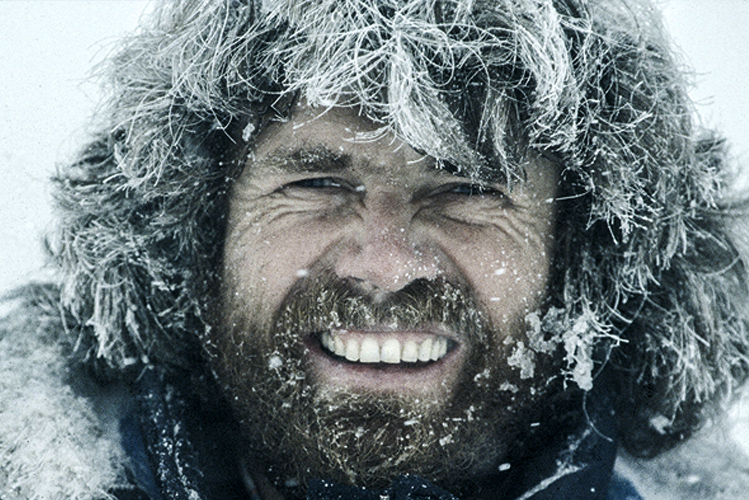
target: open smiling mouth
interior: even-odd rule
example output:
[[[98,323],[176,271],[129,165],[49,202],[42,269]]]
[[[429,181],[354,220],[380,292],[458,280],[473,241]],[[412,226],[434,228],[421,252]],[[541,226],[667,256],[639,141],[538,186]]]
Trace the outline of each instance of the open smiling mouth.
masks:
[[[466,357],[467,350],[447,332],[442,332],[440,327],[411,330],[390,329],[383,327],[372,330],[338,329],[326,330],[309,336],[307,341],[308,353],[315,380],[327,387],[338,387],[375,393],[382,392],[405,394],[445,393],[454,386]]]
[[[440,361],[457,348],[457,343],[444,335],[412,332],[382,332],[374,333],[354,332],[346,330],[331,330],[322,332],[317,335],[322,352],[341,362],[368,365],[401,365],[405,367],[414,367],[427,365]]]

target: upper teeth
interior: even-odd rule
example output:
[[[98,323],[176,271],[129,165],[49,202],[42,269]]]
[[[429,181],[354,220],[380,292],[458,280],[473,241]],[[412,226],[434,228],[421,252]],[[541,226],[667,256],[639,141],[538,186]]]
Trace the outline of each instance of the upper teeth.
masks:
[[[408,339],[402,342],[397,338],[383,334],[377,335],[367,335],[357,338],[351,336],[345,338],[334,332],[326,331],[321,334],[321,343],[326,350],[351,362],[368,363],[382,363],[397,364],[402,362],[409,363],[436,361],[447,355],[449,339],[439,336],[432,336],[420,341]]]

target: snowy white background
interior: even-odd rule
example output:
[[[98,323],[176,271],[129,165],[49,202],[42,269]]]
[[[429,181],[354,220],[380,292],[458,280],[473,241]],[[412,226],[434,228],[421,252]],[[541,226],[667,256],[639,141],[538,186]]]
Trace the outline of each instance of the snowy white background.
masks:
[[[43,260],[40,240],[52,217],[48,180],[56,165],[71,157],[85,136],[87,119],[98,101],[97,87],[88,78],[95,63],[105,57],[118,37],[133,29],[150,2],[143,0],[0,0],[0,292],[37,276]],[[693,96],[705,124],[721,129],[733,144],[733,155],[749,166],[749,24],[749,0],[661,0],[667,25],[686,62],[695,69]],[[733,410],[735,435],[749,454],[749,398]]]

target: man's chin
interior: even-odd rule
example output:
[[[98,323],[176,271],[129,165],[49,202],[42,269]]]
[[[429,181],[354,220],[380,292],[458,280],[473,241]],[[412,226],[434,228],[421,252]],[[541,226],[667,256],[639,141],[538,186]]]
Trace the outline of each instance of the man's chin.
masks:
[[[418,396],[388,393],[349,392],[334,388],[318,388],[310,412],[288,406],[282,416],[266,421],[261,431],[257,420],[244,422],[246,431],[255,447],[249,451],[249,461],[264,464],[269,479],[290,497],[303,495],[309,480],[318,478],[375,489],[386,488],[398,475],[413,474],[444,486],[453,486],[456,478],[481,475],[495,469],[494,465],[505,452],[505,445],[497,439],[496,424],[484,415],[476,415],[476,408],[471,406],[465,411],[458,411],[443,400],[426,401]]]
[[[315,478],[377,489],[387,487],[395,477],[405,474],[417,475],[449,490],[462,491],[454,484],[494,472],[513,446],[538,415],[530,410],[545,397],[546,377],[524,378],[505,362],[514,345],[501,339],[522,339],[524,324],[520,318],[502,331],[493,331],[468,291],[444,280],[418,280],[383,302],[373,300],[350,283],[316,275],[295,287],[284,301],[275,317],[259,324],[244,313],[258,309],[239,294],[227,291],[219,322],[206,345],[217,380],[234,409],[245,438],[242,443],[247,462],[262,466],[267,477],[289,497],[303,496],[307,483]]]
[[[546,431],[530,425],[538,419],[548,397],[546,379],[522,379],[510,367],[497,367],[487,349],[458,349],[430,364],[411,366],[383,366],[387,363],[358,364],[336,360],[326,353],[310,354],[310,346],[296,336],[278,343],[283,349],[253,344],[222,346],[220,339],[216,345],[226,358],[214,365],[216,376],[234,410],[243,432],[242,451],[246,462],[256,464],[273,484],[289,498],[303,498],[310,479],[322,479],[376,489],[386,488],[399,475],[410,474],[419,476],[453,492],[465,492],[475,480],[497,473],[498,464],[517,459],[529,431]],[[439,383],[407,389],[405,382],[426,374],[432,374]],[[325,363],[345,365],[332,368],[319,377],[318,372]],[[454,381],[436,376],[436,372],[449,372]],[[367,380],[373,374],[376,383]]]
[[[466,356],[468,360],[461,363],[454,384],[438,384],[441,389],[418,391],[374,389],[366,384],[354,390],[344,385],[314,378],[305,355],[297,356],[275,352],[263,362],[249,363],[241,378],[231,383],[235,390],[231,395],[245,438],[247,462],[262,465],[269,480],[289,497],[303,497],[309,480],[317,478],[376,489],[386,488],[398,475],[413,474],[454,491],[463,490],[459,480],[483,476],[496,471],[523,426],[516,420],[527,418],[522,410],[524,402],[517,392],[497,388],[497,384],[485,384],[483,379],[476,379],[477,373],[486,373],[480,357]],[[274,369],[252,371],[263,364]],[[257,355],[243,358],[258,360]]]

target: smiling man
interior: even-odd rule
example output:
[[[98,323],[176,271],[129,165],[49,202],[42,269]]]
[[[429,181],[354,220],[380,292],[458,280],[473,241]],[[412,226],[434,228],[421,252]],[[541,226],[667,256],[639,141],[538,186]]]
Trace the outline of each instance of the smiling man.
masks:
[[[124,42],[108,67],[111,94],[98,121],[100,131],[56,180],[60,220],[49,244],[60,282],[31,285],[15,294],[17,304],[0,331],[0,497],[100,499],[310,499],[617,500],[641,498],[633,482],[660,498],[739,498],[749,484],[745,469],[705,452],[711,443],[693,435],[746,378],[749,362],[747,264],[734,235],[743,232],[742,197],[727,198],[733,180],[721,139],[694,126],[683,82],[652,6],[642,1],[471,1],[455,0],[217,1],[208,3],[184,0],[160,3],[138,33]]]
[[[218,380],[226,383],[246,432],[260,441],[253,460],[273,464],[277,479],[335,475],[337,480],[378,484],[406,471],[450,480],[460,474],[491,473],[500,459],[518,455],[510,450],[522,429],[543,418],[537,411],[555,397],[551,388],[560,386],[554,370],[518,371],[511,361],[526,338],[525,316],[541,307],[548,285],[558,171],[556,164],[532,154],[523,164],[525,179],[511,190],[503,181],[481,182],[446,170],[350,108],[331,108],[324,113],[301,104],[293,109],[289,120],[269,126],[254,142],[252,155],[232,189],[229,202],[219,324],[210,337]],[[543,365],[554,366],[553,356],[546,354]]]

